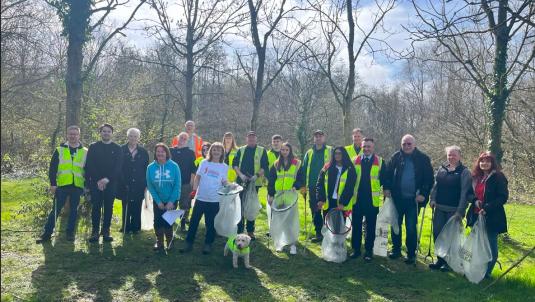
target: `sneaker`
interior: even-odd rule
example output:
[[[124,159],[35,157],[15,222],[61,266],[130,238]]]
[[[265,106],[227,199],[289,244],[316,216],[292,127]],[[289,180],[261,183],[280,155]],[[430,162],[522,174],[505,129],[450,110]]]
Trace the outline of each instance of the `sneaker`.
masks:
[[[75,238],[74,233],[67,233],[66,236],[66,240],[70,242],[74,242],[75,240]]]
[[[295,244],[293,245],[291,245],[290,250],[290,254],[292,255],[296,255],[297,253],[297,248]]]
[[[443,259],[439,258],[436,263],[432,263],[427,266],[432,270],[438,270],[442,268],[444,266],[445,262]]]
[[[316,237],[312,238],[311,241],[311,242],[316,243],[321,243],[323,239],[323,235],[319,234],[317,234]]]
[[[91,243],[95,243],[99,241],[99,236],[98,232],[96,233],[94,232],[88,240]]]
[[[181,253],[188,253],[192,251],[193,249],[193,244],[187,242],[184,244],[186,245],[179,249],[180,254]]]
[[[391,252],[388,256],[389,258],[393,260],[397,259],[401,257],[401,253],[399,252]]]
[[[51,234],[43,233],[43,234],[39,236],[36,240],[36,244],[41,244],[47,242],[51,240]]]
[[[414,256],[410,257],[412,256],[408,256],[404,261],[405,264],[410,265],[416,264],[416,258]]]
[[[358,259],[356,258],[360,257],[361,253],[360,251],[356,251],[356,250],[352,252],[349,257],[353,259]]]
[[[447,264],[443,265],[440,269],[441,272],[448,272],[452,270],[449,266],[450,265]]]
[[[109,235],[103,235],[103,241],[106,242],[111,242],[113,241],[113,237]]]
[[[373,253],[371,252],[366,252],[364,256],[364,260],[367,262],[370,262],[371,261],[373,257]]]
[[[279,252],[283,252],[283,248],[276,248],[276,252],[281,253]]]
[[[210,254],[212,249],[211,248],[211,244],[205,244],[202,251],[202,254],[206,255]]]

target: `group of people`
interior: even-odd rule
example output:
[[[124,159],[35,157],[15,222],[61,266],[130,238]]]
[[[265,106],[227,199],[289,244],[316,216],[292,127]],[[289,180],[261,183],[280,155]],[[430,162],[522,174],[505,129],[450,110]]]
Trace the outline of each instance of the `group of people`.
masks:
[[[138,233],[141,228],[141,210],[146,191],[152,196],[154,207],[155,250],[172,249],[173,227],[161,216],[167,211],[179,208],[185,211],[179,227],[188,233],[180,252],[191,252],[200,221],[204,215],[206,233],[202,254],[210,254],[216,234],[214,220],[219,210],[219,189],[234,182],[243,186],[254,184],[257,192],[263,186],[267,187],[267,202],[271,206],[276,196],[287,191],[299,191],[308,202],[315,231],[313,242],[321,242],[324,217],[331,211],[341,211],[352,218],[351,258],[360,258],[364,223],[365,221],[364,256],[365,261],[372,261],[377,215],[384,199],[391,196],[398,214],[399,233],[391,232],[393,246],[389,259],[401,258],[402,236],[401,227],[404,221],[406,236],[407,264],[415,264],[417,245],[417,222],[420,209],[428,203],[433,210],[433,235],[435,240],[450,217],[461,219],[466,216],[468,225],[472,225],[479,215],[485,215],[492,260],[488,266],[487,276],[491,273],[498,256],[497,236],[508,229],[503,205],[508,199],[507,180],[492,154],[488,152],[481,153],[471,170],[461,162],[461,148],[454,146],[446,147],[446,160],[435,172],[427,155],[416,147],[416,139],[407,133],[401,140],[401,148],[386,161],[375,153],[375,139],[363,136],[361,129],[352,130],[352,145],[332,147],[326,144],[326,134],[319,129],[313,132],[313,146],[305,154],[302,162],[294,153],[292,145],[284,141],[281,135],[273,135],[270,150],[257,144],[257,134],[253,131],[247,132],[245,145],[238,148],[234,135],[227,131],[220,142],[206,143],[195,132],[195,123],[189,120],[185,125],[185,131],[174,137],[170,148],[161,142],[154,147],[154,160],[150,163],[148,151],[139,144],[141,132],[135,128],[127,129],[127,144],[121,146],[112,141],[113,127],[108,123],[99,127],[101,140],[85,148],[80,141],[80,127],[74,126],[67,127],[67,142],[59,146],[53,154],[49,169],[50,189],[54,196],[54,205],[38,243],[50,240],[58,214],[68,198],[71,204],[66,238],[73,242],[78,203],[85,187],[89,188],[92,211],[92,231],[89,242],[98,242],[101,235],[106,243],[113,240],[110,230],[114,198],[122,200],[123,210],[121,233]],[[237,225],[238,233],[247,232],[251,239],[255,240],[255,220],[242,219]],[[431,269],[449,270],[445,259],[438,258],[437,262],[430,265]],[[290,254],[296,254],[296,241],[290,245]],[[191,219],[189,213],[195,199]],[[243,200],[245,189],[240,193]]]

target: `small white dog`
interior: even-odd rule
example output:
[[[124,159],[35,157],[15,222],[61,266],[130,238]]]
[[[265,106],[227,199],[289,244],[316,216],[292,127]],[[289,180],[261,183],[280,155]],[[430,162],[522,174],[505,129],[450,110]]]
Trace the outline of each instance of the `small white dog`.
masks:
[[[244,265],[247,269],[251,267],[249,261],[250,248],[249,245],[252,238],[246,234],[239,234],[234,237],[229,237],[225,246],[224,251],[224,256],[227,256],[229,249],[233,255],[233,267],[238,269],[238,257],[244,257]]]

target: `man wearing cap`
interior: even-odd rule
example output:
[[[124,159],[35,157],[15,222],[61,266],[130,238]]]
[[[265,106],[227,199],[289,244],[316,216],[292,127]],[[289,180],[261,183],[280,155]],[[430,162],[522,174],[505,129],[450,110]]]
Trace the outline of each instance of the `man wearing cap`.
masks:
[[[323,220],[320,209],[318,209],[316,197],[316,185],[319,173],[325,164],[330,161],[332,147],[325,145],[325,135],[323,131],[318,129],[319,130],[314,131],[314,135],[313,139],[314,143],[313,147],[306,152],[301,169],[300,173],[306,177],[305,181],[306,187],[301,188],[301,191],[305,196],[308,192],[309,199],[309,203],[315,228],[316,236],[312,241],[315,242],[321,242],[323,238],[321,231],[323,224]]]
[[[346,151],[347,151],[350,158],[353,162],[357,156],[358,155],[362,155],[361,143],[363,139],[363,134],[361,129],[359,128],[354,128],[352,132],[352,139],[353,143],[351,145],[345,146]]]
[[[262,185],[263,178],[265,171],[268,171],[268,167],[269,165],[267,153],[265,148],[257,145],[257,137],[255,131],[248,131],[246,139],[246,145],[239,148],[233,161],[232,165],[238,176],[237,183],[242,184],[246,183],[254,176],[256,176],[255,184],[257,192]],[[251,239],[255,239],[254,233],[255,227],[255,221],[251,221],[247,220],[246,229]],[[244,228],[244,218],[238,223],[238,233],[242,233]],[[246,190],[245,190],[240,193],[240,198],[244,199],[244,194]]]

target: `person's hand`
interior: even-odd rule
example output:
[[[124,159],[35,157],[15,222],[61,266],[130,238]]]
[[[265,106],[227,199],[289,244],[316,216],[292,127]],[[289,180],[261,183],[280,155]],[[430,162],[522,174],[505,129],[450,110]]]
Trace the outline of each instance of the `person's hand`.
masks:
[[[479,214],[484,215],[486,215],[486,211],[483,209],[482,208],[479,212]]]
[[[158,203],[158,207],[160,210],[164,210],[165,208],[165,204],[163,202],[159,202],[161,203]]]
[[[422,195],[420,194],[415,197],[417,198],[415,198],[418,203],[421,203],[425,201],[425,197]]]
[[[475,202],[475,206],[478,208],[481,208],[482,206],[482,202],[480,200],[476,200]]]
[[[172,210],[174,209],[174,205],[173,202],[168,202],[167,204],[166,202],[165,209],[168,210]]]
[[[100,180],[103,181],[104,185],[106,185],[111,181],[107,178],[104,178]]]
[[[307,192],[307,191],[306,187],[301,187],[300,189],[300,193],[304,196],[306,196]]]
[[[105,190],[105,186],[100,180],[98,183],[97,181],[97,186],[100,191],[104,191]]]
[[[342,211],[344,209],[344,205],[343,204],[339,204],[336,208],[338,210]]]
[[[269,205],[271,206],[273,202],[273,196],[268,196],[268,199],[267,200]]]
[[[430,204],[429,204],[432,209],[434,209],[436,205],[436,202],[434,201],[430,201]]]
[[[323,207],[325,203],[326,202],[320,201],[317,203],[317,210],[321,210]]]
[[[240,179],[244,182],[247,182],[249,179],[250,178],[245,175],[246,174],[240,173],[239,175]]]
[[[191,199],[195,198],[197,190],[196,192],[196,190],[192,190],[189,195],[190,199]]]
[[[55,194],[57,187],[58,186],[50,186],[49,191],[52,195]]]
[[[385,197],[391,197],[391,191],[389,190],[384,190],[384,192],[383,192]]]

